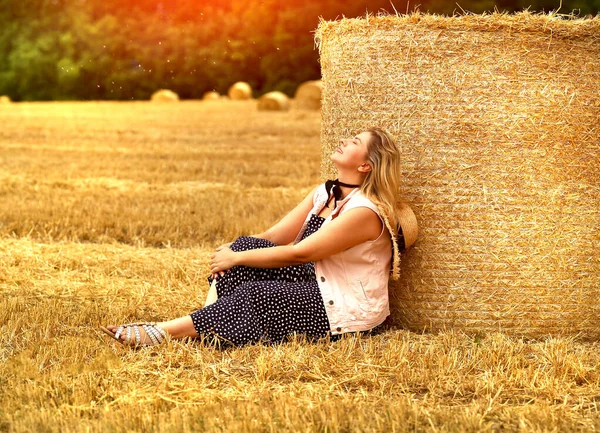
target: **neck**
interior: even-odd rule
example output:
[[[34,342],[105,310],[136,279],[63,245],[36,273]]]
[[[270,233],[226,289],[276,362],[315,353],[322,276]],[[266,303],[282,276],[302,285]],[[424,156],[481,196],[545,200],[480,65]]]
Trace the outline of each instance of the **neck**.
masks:
[[[362,182],[362,179],[352,179],[347,177],[342,179],[341,175],[338,179],[338,185],[342,193],[340,198],[342,199],[352,192],[355,188],[359,188]]]
[[[365,176],[358,172],[350,172],[343,170],[338,170],[338,174],[337,179],[341,182],[345,184],[352,185],[362,185]]]
[[[339,179],[337,179],[336,182],[339,187],[344,188],[352,188],[350,189],[356,188],[361,186],[360,184],[356,184],[350,183],[345,182]]]

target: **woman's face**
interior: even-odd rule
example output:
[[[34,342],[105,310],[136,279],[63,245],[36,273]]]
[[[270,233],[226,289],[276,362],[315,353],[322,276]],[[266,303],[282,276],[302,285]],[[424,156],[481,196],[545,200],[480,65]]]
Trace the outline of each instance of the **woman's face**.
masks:
[[[344,139],[340,140],[339,147],[335,149],[331,157],[332,161],[339,167],[355,169],[368,162],[368,143],[371,138],[371,134],[368,132],[362,132],[353,138]]]

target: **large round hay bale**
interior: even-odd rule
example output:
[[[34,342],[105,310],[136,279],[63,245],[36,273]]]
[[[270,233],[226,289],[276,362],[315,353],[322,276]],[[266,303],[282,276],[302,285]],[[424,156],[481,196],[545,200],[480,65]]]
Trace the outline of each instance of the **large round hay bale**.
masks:
[[[6,104],[11,103],[11,101],[10,97],[5,95],[1,95],[0,98],[0,104]]]
[[[324,90],[322,119],[323,177],[330,178],[334,171],[329,156],[339,139],[376,124],[396,135],[402,156],[404,183],[402,193],[411,204],[419,221],[420,234],[415,246],[402,257],[400,280],[390,286],[392,322],[415,330],[453,328],[469,332],[498,331],[533,337],[549,334],[569,334],[598,339],[600,333],[600,18],[566,20],[556,16],[524,14],[445,17],[418,14],[322,22],[316,34],[320,49]]]
[[[307,81],[301,84],[297,89],[294,96],[298,108],[312,110],[317,110],[321,109],[322,103],[321,101],[323,85],[321,80],[314,80],[312,81]]]
[[[228,95],[231,100],[247,100],[252,98],[252,91],[251,87],[248,83],[244,82],[237,82],[231,86],[228,91]]]
[[[257,104],[258,110],[275,111],[285,111],[289,110],[290,106],[290,101],[287,95],[281,92],[277,91],[273,91],[267,93],[263,95],[258,99]]]
[[[209,100],[217,100],[221,99],[221,95],[218,92],[214,91],[208,91],[203,94],[203,98],[202,99],[206,101]]]
[[[165,89],[161,89],[153,93],[151,97],[151,101],[156,102],[174,102],[179,101],[179,96],[174,92],[170,90]]]

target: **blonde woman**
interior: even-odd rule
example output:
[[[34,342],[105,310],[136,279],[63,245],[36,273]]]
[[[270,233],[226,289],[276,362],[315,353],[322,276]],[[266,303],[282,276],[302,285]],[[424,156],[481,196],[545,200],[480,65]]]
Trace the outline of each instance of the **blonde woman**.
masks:
[[[370,330],[380,325],[389,314],[388,291],[389,276],[398,274],[399,251],[416,238],[416,231],[410,227],[410,239],[402,234],[399,197],[400,169],[399,151],[392,138],[384,130],[373,128],[341,141],[330,157],[338,170],[338,179],[320,185],[278,223],[260,235],[238,238],[235,242],[218,247],[210,262],[211,278],[216,281],[217,301],[184,317],[157,323],[140,323],[100,328],[105,332],[125,345],[140,346],[160,344],[165,338],[210,337],[236,345],[241,345],[260,341],[278,343],[295,334],[312,339]]]

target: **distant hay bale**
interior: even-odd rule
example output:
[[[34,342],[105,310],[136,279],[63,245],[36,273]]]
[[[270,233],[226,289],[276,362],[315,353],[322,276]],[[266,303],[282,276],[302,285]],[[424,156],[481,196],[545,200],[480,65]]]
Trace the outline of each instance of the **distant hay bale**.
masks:
[[[277,91],[273,91],[265,94],[260,97],[257,102],[258,110],[275,111],[285,111],[289,110],[290,106],[290,101],[287,95],[281,92]]]
[[[321,109],[321,102],[323,85],[321,80],[315,80],[313,81],[307,81],[301,84],[296,90],[294,98],[297,104],[297,107],[302,109],[317,110]]]
[[[246,100],[252,98],[252,91],[251,87],[248,83],[244,82],[237,82],[231,86],[228,91],[228,95],[231,100]]]
[[[218,92],[214,91],[208,91],[203,94],[203,100],[217,100],[221,99],[221,95]]]
[[[174,102],[179,101],[179,96],[174,92],[170,90],[162,89],[153,93],[151,97],[151,101],[156,102]]]
[[[321,22],[316,36],[321,56],[323,87],[322,141],[323,145],[323,178],[330,178],[335,171],[328,157],[340,139],[377,124],[399,138],[404,180],[402,194],[413,207],[421,229],[416,245],[402,256],[401,279],[390,286],[392,323],[416,330],[453,328],[469,332],[504,331],[511,334],[535,337],[550,334],[569,334],[597,340],[600,332],[600,18],[572,19],[523,12],[515,15],[496,14],[443,17],[419,14]]]
[[[9,96],[3,95],[1,96],[0,97],[0,104],[6,104],[11,103],[11,100]]]

